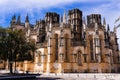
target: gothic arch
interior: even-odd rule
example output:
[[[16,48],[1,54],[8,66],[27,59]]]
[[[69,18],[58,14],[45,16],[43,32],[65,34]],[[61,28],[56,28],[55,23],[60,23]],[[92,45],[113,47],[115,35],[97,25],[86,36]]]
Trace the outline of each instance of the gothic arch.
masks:
[[[94,60],[93,47],[93,35],[89,35],[89,44],[90,54],[90,58],[92,62]]]
[[[58,38],[58,34],[56,32],[54,35],[54,38]]]
[[[68,62],[69,60],[69,34],[64,34],[65,42],[65,61]]]
[[[102,34],[101,36],[100,34],[99,39],[101,48],[102,47],[104,39]]]
[[[36,62],[41,63],[41,52],[39,51],[37,51],[37,55],[38,61]]]
[[[102,46],[103,48],[103,43],[104,39],[103,35],[100,35],[99,37],[100,49],[100,55],[102,62],[103,60],[103,49]]]
[[[58,34],[54,34],[55,44],[55,56],[54,54],[55,58],[55,61],[58,61]]]
[[[67,33],[64,34],[65,39],[66,37],[69,38],[69,34]]]
[[[80,49],[79,51],[78,49],[77,54],[78,65],[82,65],[82,53]]]

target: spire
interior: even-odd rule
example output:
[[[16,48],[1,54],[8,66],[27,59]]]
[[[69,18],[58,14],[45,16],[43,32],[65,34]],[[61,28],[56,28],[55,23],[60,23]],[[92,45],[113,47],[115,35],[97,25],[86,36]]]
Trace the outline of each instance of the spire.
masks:
[[[29,19],[28,14],[27,14],[25,22],[29,22]]]
[[[11,21],[11,25],[14,24],[16,24],[16,16],[14,14]]]
[[[42,20],[40,18],[39,22],[40,27],[41,26]]]
[[[60,24],[62,21],[62,15],[60,15]]]
[[[20,24],[21,22],[20,15],[19,15],[17,20],[17,24]]]
[[[116,33],[116,26],[114,24],[114,33]]]
[[[52,21],[50,21],[49,31],[51,31],[52,25]]]
[[[86,28],[86,21],[84,16],[83,18],[83,28],[84,32]]]
[[[16,16],[14,15],[13,14],[12,20],[16,20]]]
[[[83,18],[83,24],[87,25],[86,24],[86,21],[84,16]]]
[[[104,27],[106,25],[106,21],[104,17],[103,22]]]
[[[61,22],[63,22],[63,16],[61,14]]]
[[[110,31],[109,24],[107,26],[107,31]]]
[[[36,21],[36,25],[39,25],[39,21],[37,19]]]
[[[64,11],[63,18],[63,23],[66,23],[67,22],[66,11]]]
[[[12,21],[16,21],[16,16],[14,15],[13,14]]]

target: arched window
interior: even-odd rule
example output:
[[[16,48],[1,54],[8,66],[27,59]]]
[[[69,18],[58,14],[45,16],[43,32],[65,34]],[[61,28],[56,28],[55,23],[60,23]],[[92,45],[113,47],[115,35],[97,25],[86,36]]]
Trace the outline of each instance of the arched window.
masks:
[[[60,47],[63,47],[64,45],[63,41],[64,37],[62,36],[60,36]]]
[[[103,60],[102,55],[102,39],[100,39],[100,54],[101,60]]]
[[[38,64],[41,63],[41,52],[39,50],[37,55],[38,57]]]
[[[99,42],[100,40],[99,44],[100,42],[100,58],[102,62],[104,61],[103,58],[103,54],[102,50],[103,52],[102,46],[103,48],[103,42],[104,40],[102,35],[99,36],[100,38]]]
[[[78,51],[78,65],[82,65],[82,55],[80,51]]]
[[[55,61],[58,61],[58,34],[55,34]]]
[[[68,52],[68,34],[65,34],[65,61],[69,62],[67,61],[69,61],[68,55],[69,57]]]
[[[114,62],[114,57],[111,51],[110,54],[110,64],[112,65]]]
[[[100,39],[97,37],[94,38],[95,48],[95,60],[96,62],[100,61],[99,56],[98,54],[101,53],[97,50],[100,49]]]
[[[90,44],[90,54],[91,60],[94,60],[93,51],[93,40],[91,39],[89,40]]]
[[[40,51],[36,51],[35,58],[36,56],[35,61],[38,66],[41,64],[41,52]]]

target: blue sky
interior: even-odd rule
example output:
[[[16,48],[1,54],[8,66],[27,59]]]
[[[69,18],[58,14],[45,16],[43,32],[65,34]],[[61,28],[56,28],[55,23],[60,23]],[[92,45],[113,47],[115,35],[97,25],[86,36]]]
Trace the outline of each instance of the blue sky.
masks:
[[[45,13],[48,12],[53,12],[51,11],[59,13],[61,16],[63,13],[65,9],[67,11],[74,8],[77,8],[83,11],[83,16],[85,16],[94,13],[98,13],[102,15],[102,18],[104,18],[105,16],[107,24],[110,24],[111,31],[113,29],[114,25],[115,25],[119,24],[120,20],[118,23],[114,24],[115,20],[120,16],[120,0],[0,0],[0,26],[7,27],[11,24],[10,23],[11,18],[14,14],[18,16],[19,15],[21,15],[21,19],[23,23],[25,21],[25,17],[28,13],[30,20],[30,21],[33,25],[34,24],[36,20],[43,19],[44,19]],[[118,32],[120,29],[118,29],[117,32],[118,38],[120,38],[120,32]],[[120,39],[119,42],[120,44]]]

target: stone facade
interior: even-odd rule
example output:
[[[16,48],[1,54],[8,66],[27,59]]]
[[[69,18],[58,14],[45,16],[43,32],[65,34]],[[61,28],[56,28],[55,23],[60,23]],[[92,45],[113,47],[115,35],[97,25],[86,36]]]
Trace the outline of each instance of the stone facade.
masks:
[[[117,41],[117,37],[115,32],[110,31],[109,26],[108,24],[106,27],[106,23],[105,18],[102,23],[101,15],[99,14],[92,14],[87,16],[87,21],[86,18],[83,18],[82,13],[83,12],[78,9],[68,10],[68,14],[67,16],[66,11],[61,19],[58,14],[53,12],[50,12],[46,13],[45,20],[41,20],[37,21],[35,25],[31,25],[29,22],[29,19],[27,15],[26,18],[25,23],[21,23],[19,15],[17,22],[15,16],[13,16],[11,23],[11,29],[21,29],[25,31],[26,33],[26,38],[30,38],[35,40],[36,45],[37,49],[35,53],[34,60],[35,61],[31,63],[31,65],[29,61],[29,65],[25,64],[26,66],[33,65],[32,69],[34,72],[49,73],[57,73],[78,72],[82,73],[93,72],[99,73],[110,72],[108,73],[115,72],[120,72],[119,59],[119,50]]]

